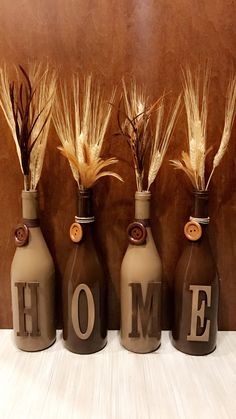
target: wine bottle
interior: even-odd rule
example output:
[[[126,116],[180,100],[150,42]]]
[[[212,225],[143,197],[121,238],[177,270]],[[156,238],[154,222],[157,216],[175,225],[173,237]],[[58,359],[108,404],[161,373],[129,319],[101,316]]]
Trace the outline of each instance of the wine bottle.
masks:
[[[15,234],[15,242],[17,247],[13,259],[11,267],[11,285],[12,301],[13,323],[15,342],[18,348],[27,351],[36,351],[44,349],[48,347],[54,342],[56,337],[55,318],[55,277],[53,261],[41,231],[38,216],[38,193],[34,190],[29,191],[22,191],[22,200],[23,222],[16,227]]]
[[[92,193],[91,189],[78,189],[78,216],[75,217],[75,221],[70,228],[70,235],[71,239],[74,243],[73,248],[68,260],[64,277],[64,309],[63,307],[64,318],[63,335],[66,348],[73,352],[81,354],[87,354],[99,351],[106,345],[107,332],[106,321],[106,291],[104,274],[99,255],[96,246],[93,226],[94,222],[94,218],[92,210]]]
[[[129,225],[128,230],[129,245],[123,259],[121,267],[121,342],[124,347],[131,351],[139,353],[147,353],[155,350],[159,347],[161,339],[161,282],[162,272],[161,261],[154,242],[150,226],[150,205],[151,193],[147,191],[135,193],[135,221]]]
[[[208,200],[209,196],[207,191],[196,190],[194,193],[194,210],[193,215],[185,226],[185,232],[188,242],[178,262],[175,277],[175,310],[174,323],[172,331],[172,341],[174,346],[179,350],[188,354],[195,355],[203,355],[211,352],[216,348],[217,325],[219,290],[219,280],[216,265],[212,253],[208,236],[208,225],[209,221],[208,212]]]

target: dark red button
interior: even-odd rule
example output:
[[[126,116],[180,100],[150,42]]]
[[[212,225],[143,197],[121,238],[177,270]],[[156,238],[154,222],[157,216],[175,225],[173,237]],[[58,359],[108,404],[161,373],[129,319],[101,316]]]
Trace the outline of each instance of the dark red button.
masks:
[[[29,233],[28,227],[24,224],[18,224],[15,230],[15,243],[17,247],[20,247],[25,245],[28,243]]]
[[[131,244],[137,245],[141,245],[145,243],[147,234],[145,226],[140,222],[132,222],[128,227],[127,231],[129,240]]]

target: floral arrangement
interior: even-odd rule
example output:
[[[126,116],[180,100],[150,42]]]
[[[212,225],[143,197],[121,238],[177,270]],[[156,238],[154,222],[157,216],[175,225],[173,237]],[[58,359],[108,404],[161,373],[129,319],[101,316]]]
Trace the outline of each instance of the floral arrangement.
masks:
[[[163,96],[154,103],[150,103],[149,99],[145,92],[144,88],[139,86],[133,79],[128,86],[123,79],[123,103],[124,111],[121,110],[121,103],[118,112],[118,121],[120,132],[127,140],[131,151],[135,174],[137,191],[149,190],[156,177],[161,166],[168,147],[180,105],[181,97],[179,96],[172,110],[172,113],[164,128],[164,98]],[[154,129],[153,126],[152,119],[155,119]],[[145,179],[145,170],[147,170],[147,175]]]
[[[230,138],[236,110],[235,106],[236,100],[236,77],[232,78],[228,85],[226,97],[225,114],[224,126],[219,147],[217,152],[214,157],[211,173],[206,182],[205,169],[206,156],[207,157],[212,148],[207,148],[207,143],[206,139],[207,135],[208,93],[209,95],[209,68],[205,69],[202,85],[201,84],[200,69],[194,76],[191,72],[189,68],[184,71],[183,85],[184,93],[184,101],[187,118],[188,134],[188,152],[182,151],[182,160],[171,160],[172,165],[177,169],[183,170],[196,190],[208,190],[209,185],[215,170],[219,165],[227,149]]]
[[[29,70],[28,72],[21,66],[15,68],[15,80],[10,82],[10,66],[4,65],[0,70],[0,104],[9,126],[14,140],[19,161],[24,180],[24,190],[35,190],[41,175],[51,118],[51,112],[57,80],[56,71],[49,69],[49,65],[37,64],[29,64]]]
[[[85,77],[83,82],[77,74],[72,77],[71,86],[67,83],[61,83],[58,89],[55,101],[53,116],[54,125],[62,145],[59,149],[64,156],[68,159],[73,175],[80,189],[91,188],[101,177],[108,176],[112,176],[122,181],[122,179],[118,174],[111,171],[103,170],[106,167],[119,162],[116,158],[103,159],[100,157],[107,128],[110,119],[112,106],[109,102],[114,100],[115,91],[113,91],[109,101],[106,100],[99,84],[94,81],[91,75]]]

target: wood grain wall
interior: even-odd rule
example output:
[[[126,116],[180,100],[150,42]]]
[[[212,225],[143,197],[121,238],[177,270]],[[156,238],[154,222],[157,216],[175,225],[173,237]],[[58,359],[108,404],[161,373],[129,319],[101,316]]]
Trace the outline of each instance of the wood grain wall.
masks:
[[[108,89],[114,84],[120,85],[121,76],[133,75],[145,84],[153,97],[159,96],[164,89],[174,97],[179,93],[181,86],[181,67],[187,63],[194,67],[208,58],[212,66],[208,141],[216,150],[222,127],[226,86],[230,75],[236,68],[236,0],[230,0],[27,0],[0,0],[0,59],[25,65],[29,59],[48,59],[58,67],[62,73],[68,74],[76,68],[82,71],[92,71],[104,79],[104,86]],[[126,228],[133,215],[133,197],[135,190],[134,178],[125,140],[111,138],[113,133],[117,130],[115,114],[109,130],[106,151],[108,155],[116,155],[120,160],[118,169],[126,181],[124,185],[112,179],[103,180],[96,186],[95,213],[97,221],[98,239],[103,250],[109,286],[109,328],[119,328],[119,274],[120,264],[127,245]],[[185,116],[182,112],[164,165],[152,189],[152,219],[153,233],[164,264],[163,311],[163,327],[170,327],[172,312],[172,294],[174,269],[184,243],[183,226],[190,213],[192,199],[190,186],[169,166],[168,159],[178,157],[186,144]],[[218,261],[221,283],[219,323],[221,329],[236,329],[236,221],[236,131],[235,126],[228,151],[211,184],[210,216],[211,220],[210,232],[213,249]],[[39,186],[42,228],[55,261],[57,273],[58,326],[61,322],[60,293],[64,268],[71,244],[69,240],[68,229],[75,213],[75,185],[66,161],[61,157],[56,149],[58,142],[55,132],[51,128],[43,173]],[[13,229],[21,214],[20,199],[22,181],[13,143],[2,113],[0,115],[0,327],[11,327],[10,279],[9,275],[11,261],[14,252]]]

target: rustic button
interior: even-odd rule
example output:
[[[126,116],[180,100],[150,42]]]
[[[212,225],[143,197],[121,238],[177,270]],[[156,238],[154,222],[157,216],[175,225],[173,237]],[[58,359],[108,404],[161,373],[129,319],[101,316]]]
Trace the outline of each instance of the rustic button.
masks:
[[[138,245],[144,244],[146,240],[146,234],[147,236],[146,229],[142,223],[140,222],[132,222],[128,227],[127,231],[129,240],[131,244]]]
[[[20,247],[25,245],[28,243],[29,233],[28,227],[24,224],[20,224],[16,226],[15,233],[15,242],[16,246]]]
[[[73,223],[70,228],[70,237],[73,242],[78,243],[82,240],[83,235],[83,231],[82,226],[78,223]]]
[[[190,221],[185,224],[184,231],[185,235],[189,240],[193,241],[197,241],[202,235],[202,230],[201,226],[198,222],[194,221]]]

